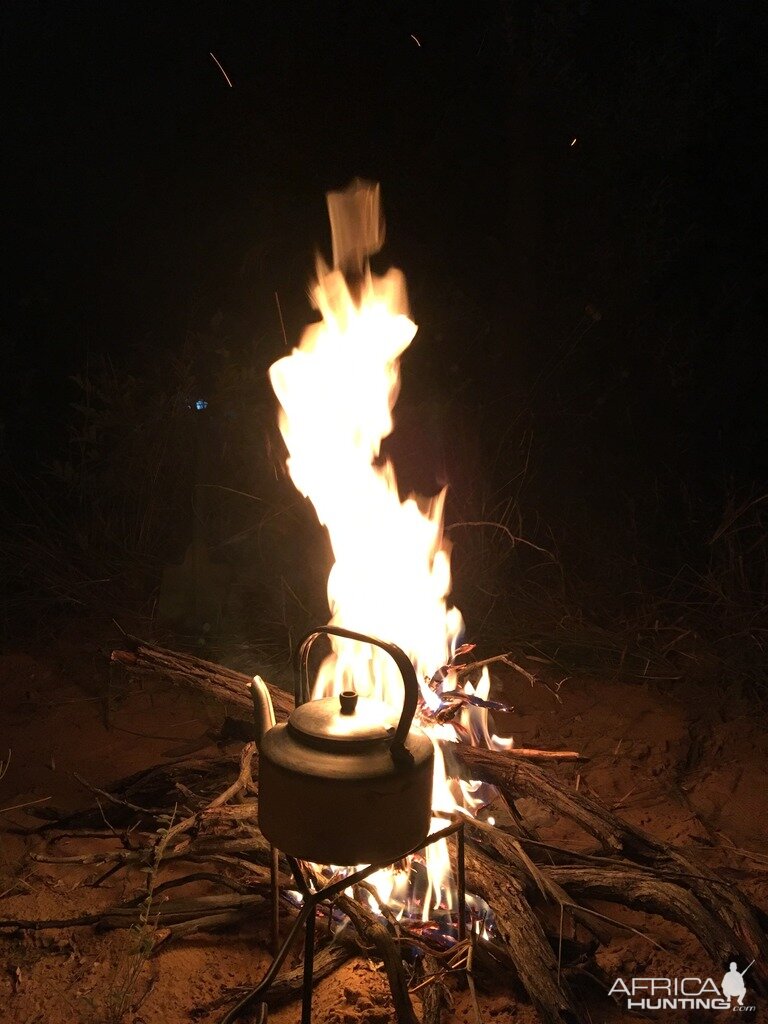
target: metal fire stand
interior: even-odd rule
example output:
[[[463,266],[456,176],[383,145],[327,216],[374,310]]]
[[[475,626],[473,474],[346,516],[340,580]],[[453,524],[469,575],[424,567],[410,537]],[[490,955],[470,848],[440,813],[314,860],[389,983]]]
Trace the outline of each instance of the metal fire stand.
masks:
[[[226,1014],[220,1024],[233,1024],[249,1008],[261,1001],[256,1024],[264,1024],[267,1020],[267,1005],[262,999],[275,980],[299,932],[305,928],[301,1024],[311,1024],[316,914],[320,902],[329,901],[329,915],[333,912],[330,905],[338,894],[364,880],[373,873],[421,851],[454,833],[457,837],[458,941],[466,939],[465,837],[463,816],[457,814],[449,815],[435,812],[433,816],[450,822],[447,826],[429,835],[419,847],[406,851],[394,861],[369,865],[324,886],[314,889],[303,862],[291,856],[286,857],[302,899],[300,911],[283,943],[279,946],[278,917],[279,885],[278,880],[278,852],[273,847],[271,862],[271,882],[273,906],[272,923],[272,944],[274,959],[259,984]]]

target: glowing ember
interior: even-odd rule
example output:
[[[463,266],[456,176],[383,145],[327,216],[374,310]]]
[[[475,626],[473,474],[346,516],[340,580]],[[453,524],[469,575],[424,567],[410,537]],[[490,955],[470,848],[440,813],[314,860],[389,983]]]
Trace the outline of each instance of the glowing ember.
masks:
[[[432,810],[476,813],[494,794],[482,783],[447,779],[440,743],[459,741],[497,747],[510,745],[489,732],[487,700],[490,684],[486,669],[476,686],[459,686],[453,659],[470,648],[456,649],[464,623],[459,610],[450,605],[450,549],[441,529],[445,491],[429,501],[412,496],[401,502],[393,465],[379,456],[382,440],[393,430],[392,413],[400,383],[399,360],[417,331],[408,314],[404,277],[394,268],[381,278],[370,274],[366,258],[381,248],[383,237],[378,186],[356,181],[344,192],[327,196],[333,236],[334,270],[318,261],[317,282],[310,293],[323,319],[307,328],[297,349],[271,366],[270,379],[281,405],[280,428],[289,452],[288,467],[295,486],[312,502],[321,523],[327,528],[335,561],[327,581],[332,624],[394,642],[409,654],[423,686],[419,722],[436,744]],[[403,685],[396,667],[386,653],[354,641],[333,639],[333,651],[320,668],[313,697],[327,696],[352,689],[400,708]],[[415,857],[405,870],[380,872],[371,879],[382,902],[410,915],[418,909],[425,921],[433,912],[453,908],[448,845],[442,840],[426,850],[426,891],[416,883],[422,861]],[[446,824],[434,819],[433,832]]]

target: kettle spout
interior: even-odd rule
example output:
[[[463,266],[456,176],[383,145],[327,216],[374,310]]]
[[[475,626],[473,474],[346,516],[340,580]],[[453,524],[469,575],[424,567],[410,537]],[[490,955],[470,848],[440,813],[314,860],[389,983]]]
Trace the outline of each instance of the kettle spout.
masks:
[[[266,684],[257,674],[250,685],[250,689],[253,703],[255,727],[255,739],[257,747],[260,751],[262,740],[266,732],[276,724],[274,710],[270,694]]]

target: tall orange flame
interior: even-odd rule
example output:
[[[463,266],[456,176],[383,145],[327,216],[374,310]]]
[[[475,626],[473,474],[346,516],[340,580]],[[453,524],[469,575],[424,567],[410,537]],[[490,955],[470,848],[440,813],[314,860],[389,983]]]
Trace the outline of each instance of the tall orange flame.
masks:
[[[288,468],[296,488],[311,501],[330,538],[334,560],[327,584],[333,624],[394,642],[409,654],[421,681],[425,710],[440,706],[439,690],[427,684],[437,670],[449,662],[464,624],[459,610],[450,605],[450,550],[441,530],[445,492],[428,501],[412,496],[401,502],[393,464],[380,457],[381,443],[393,428],[392,412],[400,386],[399,360],[418,329],[409,317],[404,276],[395,268],[378,278],[369,271],[366,257],[379,249],[383,238],[378,186],[356,181],[346,192],[329,194],[335,270],[318,261],[318,278],[311,294],[322,320],[307,327],[297,348],[270,368],[270,379],[281,406],[279,425],[289,453]],[[334,642],[332,652],[322,665],[314,689],[315,698],[353,689],[399,708],[403,685],[391,658],[376,648],[346,640]],[[477,784],[447,780],[439,742],[459,740],[454,726],[424,719],[422,724],[431,732],[436,749],[433,809],[444,811],[460,809],[471,813],[483,799]],[[449,852],[444,841],[427,849],[430,888],[422,910],[451,905]],[[485,709],[465,707],[459,720],[473,742],[505,744],[489,733]],[[392,873],[376,878],[380,899],[388,901],[399,882]],[[486,672],[478,684],[479,696],[487,696],[489,681]]]

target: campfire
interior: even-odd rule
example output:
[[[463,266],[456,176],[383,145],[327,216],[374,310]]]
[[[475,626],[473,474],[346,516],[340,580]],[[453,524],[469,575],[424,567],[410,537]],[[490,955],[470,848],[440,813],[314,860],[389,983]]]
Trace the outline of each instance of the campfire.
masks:
[[[463,1018],[482,1021],[478,984],[498,979],[532,1004],[542,1024],[591,1021],[584,993],[597,988],[601,999],[635,998],[634,982],[663,982],[672,952],[635,923],[638,911],[684,927],[714,975],[726,964],[732,990],[768,990],[768,944],[760,913],[735,885],[709,866],[621,818],[567,771],[567,762],[582,762],[578,751],[526,749],[494,734],[490,715],[510,708],[492,699],[488,662],[474,662],[459,610],[451,605],[450,549],[443,535],[444,491],[429,499],[400,495],[394,467],[382,454],[382,441],[392,432],[400,359],[415,335],[399,270],[375,277],[367,262],[384,242],[378,186],[359,182],[329,197],[334,266],[319,263],[312,298],[322,318],[306,330],[298,347],[271,367],[291,479],[327,530],[334,559],[327,586],[330,622],[313,629],[303,644],[295,696],[262,679],[130,636],[112,655],[111,666],[131,680],[138,672],[190,687],[228,707],[229,733],[245,741],[238,759],[226,753],[180,758],[121,780],[105,791],[80,780],[96,795],[97,809],[52,817],[32,832],[45,842],[30,857],[46,864],[100,865],[93,886],[128,868],[143,872],[143,890],[116,906],[65,920],[0,920],[0,929],[35,931],[89,926],[138,928],[153,951],[204,930],[259,928],[258,939],[271,937],[274,960],[259,984],[230,988],[201,1012],[229,1024],[261,1004],[261,1022],[269,1008],[303,996],[303,1021],[309,1021],[314,986],[356,956],[382,963],[391,999],[385,1011],[400,1024],[423,1024],[439,1024],[452,999],[461,1000]],[[641,939],[654,961],[630,986],[603,971],[599,957],[617,933]],[[521,801],[535,802],[578,833],[559,842],[532,821]],[[107,845],[98,852],[63,856],[55,846],[64,837],[84,834]],[[278,976],[305,924],[303,960]],[[310,645],[324,633],[331,650],[310,670]],[[176,898],[177,887],[203,884],[215,890]],[[488,812],[492,802],[504,807],[506,822],[497,826]],[[507,655],[499,656],[518,673],[536,682]],[[326,927],[314,930],[315,913],[323,914]],[[718,987],[704,976],[701,993]]]
[[[432,794],[433,832],[443,827],[446,814],[475,814],[495,797],[493,789],[480,781],[448,778],[442,745],[461,741],[503,751],[513,744],[490,733],[488,708],[507,709],[489,700],[490,678],[485,666],[476,684],[459,682],[460,659],[474,648],[461,642],[464,622],[458,609],[450,605],[450,548],[443,534],[444,490],[430,500],[411,495],[401,501],[394,465],[380,454],[382,442],[393,430],[392,414],[400,386],[400,359],[418,330],[409,317],[404,275],[392,268],[382,277],[372,274],[367,259],[381,248],[384,235],[379,186],[357,180],[345,191],[328,194],[333,244],[333,268],[319,259],[312,298],[322,320],[308,327],[297,348],[270,368],[270,378],[280,404],[280,427],[288,452],[288,467],[295,486],[313,505],[320,523],[327,528],[334,559],[327,586],[331,625],[398,644],[414,665],[420,689],[416,721],[431,739],[434,751]],[[403,680],[395,662],[380,646],[331,634],[332,651],[320,667],[311,693],[316,700],[351,691],[394,711],[402,704]],[[425,848],[426,891],[420,892],[421,873],[411,858],[403,865],[378,872],[372,881],[380,902],[406,917],[444,916],[456,907],[455,885],[445,840]]]

